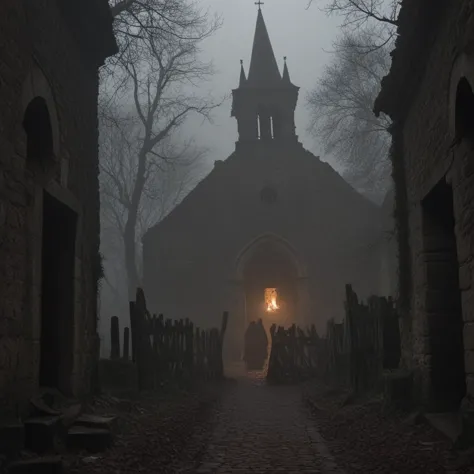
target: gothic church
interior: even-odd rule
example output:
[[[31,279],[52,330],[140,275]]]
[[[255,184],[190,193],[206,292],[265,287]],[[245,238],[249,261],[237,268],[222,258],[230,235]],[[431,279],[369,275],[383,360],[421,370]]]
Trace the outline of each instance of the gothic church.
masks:
[[[218,325],[223,309],[230,312],[226,350],[228,354],[238,355],[245,329],[249,322],[262,317],[266,324],[315,324],[319,332],[324,332],[327,319],[343,317],[344,284],[351,282],[361,295],[372,293],[377,279],[377,258],[370,249],[379,234],[380,209],[358,193],[329,165],[303,148],[296,134],[294,116],[299,90],[291,81],[286,61],[280,74],[261,9],[259,9],[249,71],[247,77],[242,64],[239,85],[233,92],[232,115],[237,121],[239,137],[234,152],[224,161],[216,161],[214,168],[166,218],[147,232],[143,239],[144,285],[150,309],[169,318],[189,318],[202,327]]]

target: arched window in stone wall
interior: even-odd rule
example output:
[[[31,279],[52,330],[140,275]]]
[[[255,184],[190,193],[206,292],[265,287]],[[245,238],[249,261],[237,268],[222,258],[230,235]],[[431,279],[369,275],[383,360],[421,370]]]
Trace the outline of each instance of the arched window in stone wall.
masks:
[[[53,134],[50,115],[45,99],[41,97],[35,97],[27,106],[24,114],[23,127],[26,134],[26,155],[28,167],[41,167],[43,169],[53,162],[54,154]]]
[[[452,139],[458,141],[469,138],[470,140],[474,140],[474,58],[464,54],[460,54],[454,62],[451,72],[448,104],[449,128]]]
[[[34,66],[24,81],[21,102],[22,116],[19,121],[24,133],[24,137],[22,145],[23,155],[26,159],[26,167],[32,171],[43,171],[51,170],[55,162],[60,161],[61,156],[59,148],[60,140],[60,131],[55,99],[51,86],[39,66]],[[63,173],[65,180],[67,175]],[[63,167],[61,162],[61,170]]]
[[[456,138],[461,139],[468,139],[474,142],[474,94],[471,86],[468,80],[464,76],[459,82],[456,90],[455,111],[455,128]]]

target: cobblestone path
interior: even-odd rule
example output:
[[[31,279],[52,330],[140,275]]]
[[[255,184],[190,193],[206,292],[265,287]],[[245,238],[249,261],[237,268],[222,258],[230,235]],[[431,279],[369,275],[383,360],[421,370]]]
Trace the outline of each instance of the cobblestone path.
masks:
[[[196,473],[276,473],[281,472],[290,473],[320,473],[343,474],[342,470],[338,469],[316,428],[313,421],[303,405],[298,387],[286,386],[267,386],[262,372],[254,372],[238,378],[238,382],[222,403],[217,416],[216,425],[211,441]]]

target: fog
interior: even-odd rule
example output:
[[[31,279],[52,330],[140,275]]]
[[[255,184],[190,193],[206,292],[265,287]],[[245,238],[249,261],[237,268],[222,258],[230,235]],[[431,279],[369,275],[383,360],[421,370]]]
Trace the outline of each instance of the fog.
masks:
[[[346,0],[6,0],[0,5],[0,91],[0,219],[3,304],[0,316],[0,473],[72,473],[76,474],[310,472],[341,474],[380,473],[474,473],[474,144],[474,1]]]

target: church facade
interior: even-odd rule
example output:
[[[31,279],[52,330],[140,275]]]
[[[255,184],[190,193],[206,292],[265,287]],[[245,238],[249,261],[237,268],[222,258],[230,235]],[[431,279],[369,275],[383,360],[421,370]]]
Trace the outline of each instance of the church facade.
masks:
[[[319,332],[325,331],[326,322],[330,317],[341,318],[343,313],[344,284],[352,283],[361,294],[372,293],[377,262],[370,250],[371,242],[377,239],[380,209],[359,194],[328,164],[304,149],[296,134],[294,118],[299,88],[291,82],[286,60],[282,75],[278,67],[261,10],[259,9],[249,71],[247,76],[242,65],[239,86],[233,92],[232,115],[237,121],[239,136],[234,152],[224,161],[216,161],[213,171],[161,222],[147,232],[143,239],[144,285],[150,309],[171,318],[189,318],[204,327],[218,324],[223,310],[230,311],[229,348],[236,355],[242,341],[244,331],[249,322],[262,317],[267,326],[273,322],[283,324],[315,324]],[[268,295],[276,295],[276,301],[270,301]]]

